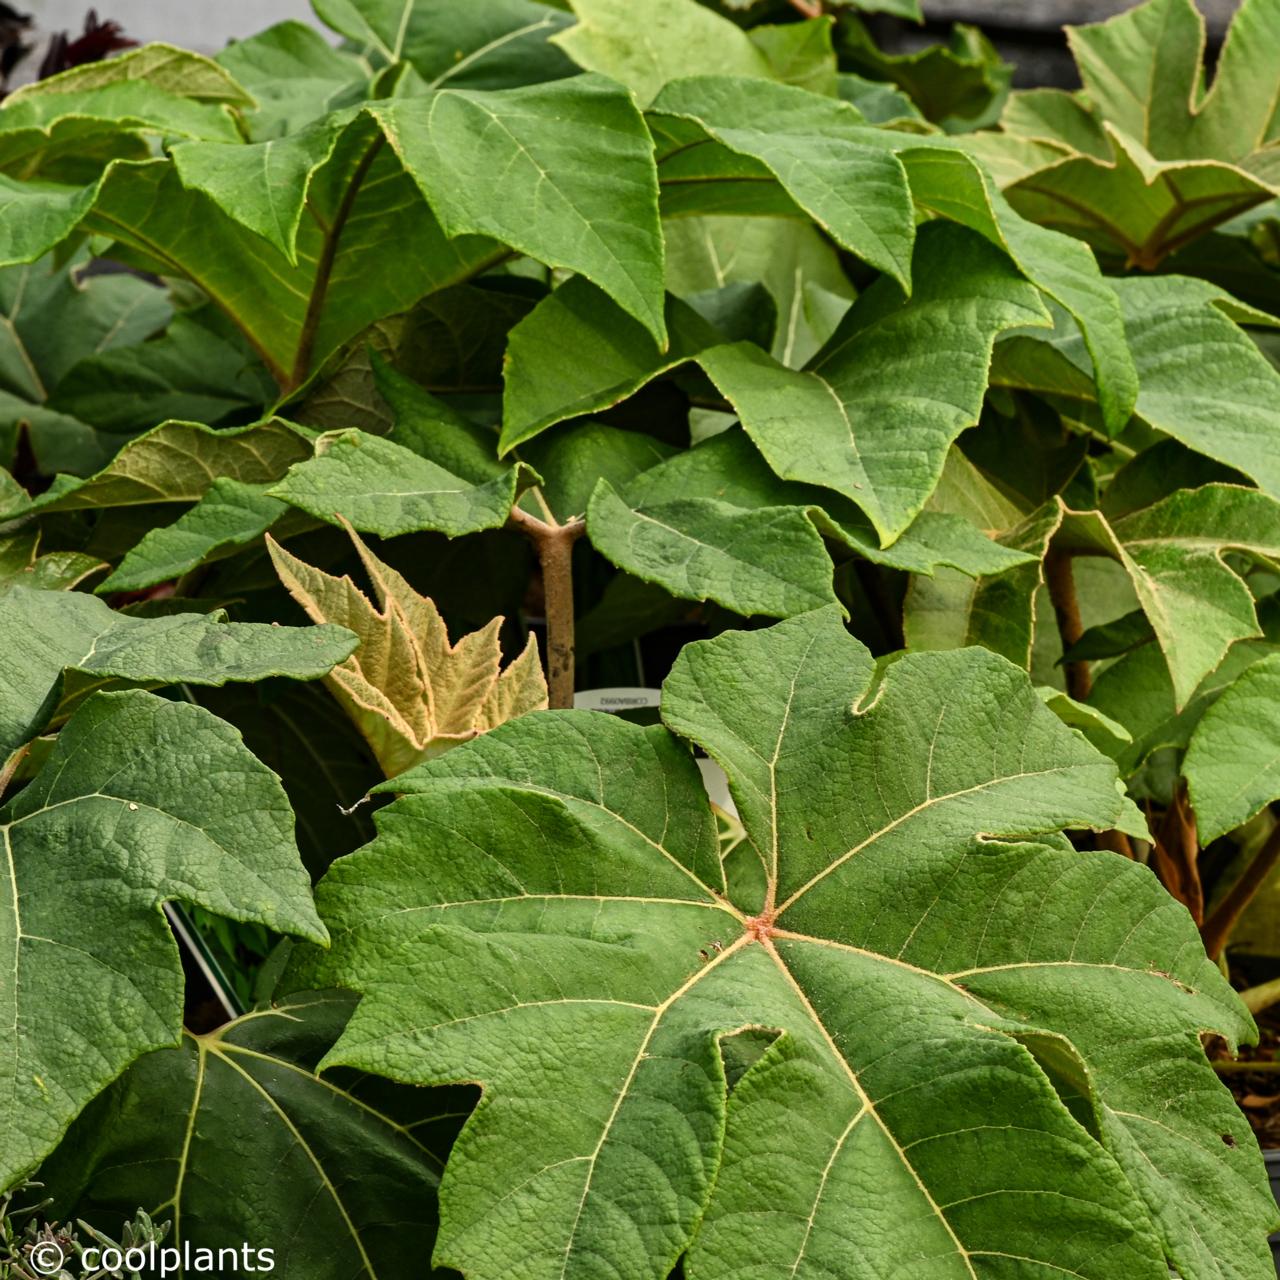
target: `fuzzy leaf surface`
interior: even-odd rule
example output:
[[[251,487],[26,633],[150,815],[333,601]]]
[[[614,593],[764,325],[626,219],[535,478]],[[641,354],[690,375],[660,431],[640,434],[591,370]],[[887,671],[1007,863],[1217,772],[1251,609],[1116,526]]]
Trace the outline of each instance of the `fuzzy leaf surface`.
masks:
[[[281,420],[275,419],[248,427],[220,432],[196,423],[168,422],[127,443],[102,470],[84,479],[60,474],[46,491],[32,500],[21,490],[0,497],[0,519],[49,512],[199,501],[219,478],[260,485],[281,478],[291,464],[312,456],[315,445],[305,432]]]
[[[840,243],[865,257],[866,239],[855,223],[839,220],[839,207],[853,205],[882,220],[895,205],[886,188],[876,187],[880,208],[868,204],[847,185],[852,156],[877,151],[901,164],[917,214],[953,221],[981,235],[1012,258],[1023,275],[1071,314],[1084,334],[1109,429],[1118,432],[1129,417],[1138,387],[1116,296],[1086,246],[1025,219],[1002,197],[990,175],[954,141],[868,127],[853,107],[787,86],[718,77],[695,77],[669,85],[659,97],[650,116],[654,129],[678,125],[675,135],[659,147],[660,182],[676,194],[679,213],[762,212],[805,210]],[[774,177],[793,208],[773,211],[759,202]],[[719,199],[738,200],[743,185],[753,193],[745,207],[719,209]],[[702,137],[721,140],[722,146],[693,145]]]
[[[172,523],[149,531],[123,558],[118,566],[96,589],[101,593],[137,591],[174,579],[209,561],[222,558],[254,543],[289,512],[288,504],[267,494],[263,485],[250,485],[228,477],[215,480],[196,505]]]
[[[0,751],[7,753],[39,730],[53,709],[65,672],[80,672],[101,682],[116,680],[150,684],[178,683],[221,684],[230,681],[256,681],[275,674],[314,680],[347,657],[354,647],[354,636],[339,627],[288,628],[254,623],[225,623],[220,615],[180,614],[151,618],[133,617],[114,611],[98,598],[78,592],[44,591],[18,586],[0,599],[0,623],[9,635],[24,637],[22,643],[8,646],[0,657]]]
[[[831,490],[778,479],[742,430],[733,428],[644,472],[618,491],[602,480],[587,509],[587,530],[594,546],[617,566],[682,598],[714,601],[745,616],[786,617],[833,601],[831,544],[888,567],[927,574],[945,564],[965,574],[1000,573],[1032,559],[1027,553],[998,545],[960,517],[925,511],[887,550],[880,547],[878,534],[858,508]]]
[[[424,193],[447,236],[484,235],[548,264],[581,273],[607,292],[662,343],[666,338],[663,317],[662,245],[653,144],[642,117],[627,93],[604,77],[590,76],[502,91],[443,90],[427,99],[403,101],[376,109],[392,146]]]
[[[503,670],[500,640],[501,618],[451,644],[446,625],[432,601],[413,590],[403,576],[377,558],[353,532],[352,539],[377,597],[372,601],[348,577],[336,578],[296,558],[271,539],[267,546],[285,588],[317,624],[339,624],[359,638],[358,650],[324,677],[327,684],[362,733],[388,777],[532,710],[546,709],[548,693],[535,639],[531,634],[523,652]]]
[[[1249,1018],[1201,948],[1190,921],[1144,869],[1114,855],[1069,851],[1057,831],[1127,821],[1113,765],[1053,716],[1018,670],[982,650],[901,658],[881,674],[832,609],[685,648],[663,690],[664,727],[644,728],[585,711],[526,716],[395,781],[405,796],[378,814],[379,838],[330,870],[318,893],[335,948],[301,961],[301,972],[359,988],[364,999],[328,1061],[420,1083],[482,1080],[485,1096],[462,1133],[443,1178],[437,1263],[489,1278],[665,1277],[679,1255],[700,1280],[787,1275],[865,1280],[891,1273],[992,1280],[1022,1271],[1068,1271],[1092,1280],[1165,1280],[1167,1256],[1197,1280],[1196,1231],[1241,1275],[1261,1280],[1270,1264],[1262,1232],[1276,1216],[1244,1123],[1202,1056],[1199,1027],[1249,1034]],[[676,733],[699,743],[726,769],[759,877],[726,876],[697,767]],[[1161,1070],[1138,1072],[1130,1059],[1135,1043]]]
[[[1255,662],[1237,678],[1207,710],[1192,734],[1183,767],[1201,839],[1204,844],[1247,822],[1280,794],[1280,744],[1275,727],[1274,704],[1280,690],[1280,657],[1272,655]]]
[[[355,529],[388,538],[420,530],[437,530],[455,536],[503,526],[518,493],[527,486],[530,473],[523,465],[500,469],[494,478],[475,484],[443,465],[390,440],[353,430],[321,437],[315,457],[292,467],[284,478],[268,492],[328,523],[348,522]]]

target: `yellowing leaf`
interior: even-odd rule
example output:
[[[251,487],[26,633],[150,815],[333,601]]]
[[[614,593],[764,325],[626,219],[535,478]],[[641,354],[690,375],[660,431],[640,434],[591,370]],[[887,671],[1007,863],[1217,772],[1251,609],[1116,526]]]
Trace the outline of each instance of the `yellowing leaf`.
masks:
[[[376,605],[346,575],[338,579],[292,556],[271,538],[266,539],[275,567],[287,590],[317,624],[340,621],[360,638],[355,654],[333,669],[325,681],[363,735],[388,777],[529,711],[547,708],[547,689],[535,639],[531,635],[523,653],[503,671],[501,667],[500,617],[451,646],[444,621],[432,601],[416,593],[400,574],[373,555],[357,534],[348,528],[376,594]]]

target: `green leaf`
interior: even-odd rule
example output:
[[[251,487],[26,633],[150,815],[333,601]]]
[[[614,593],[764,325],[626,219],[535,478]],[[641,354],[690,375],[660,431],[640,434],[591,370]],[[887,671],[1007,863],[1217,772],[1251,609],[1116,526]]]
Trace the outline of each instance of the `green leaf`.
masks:
[[[641,8],[624,0],[570,0],[579,23],[555,37],[555,42],[581,67],[610,76],[631,89],[641,106],[648,106],[667,83],[680,77],[699,73],[711,63],[728,75],[769,78],[773,75],[768,59],[738,26],[691,0],[647,0]]]
[[[487,482],[476,484],[392,441],[356,430],[321,436],[313,459],[295,465],[268,493],[319,519],[334,524],[345,521],[358,530],[389,538],[420,530],[435,530],[455,536],[503,526],[520,491],[529,485],[533,474],[522,465],[508,468]]]
[[[0,812],[7,851],[5,909],[0,928],[6,959],[0,984],[6,1039],[0,1134],[0,1185],[9,1186],[47,1154],[82,1107],[137,1057],[177,1042],[181,1024],[183,980],[177,952],[159,909],[165,901],[181,900],[234,919],[253,921],[321,943],[326,940],[292,836],[293,815],[276,778],[247,752],[234,730],[199,708],[132,691],[97,695],[83,705],[59,736],[48,761],[37,777]]]
[[[908,527],[937,483],[950,443],[979,416],[993,341],[1001,329],[1046,321],[1038,293],[1018,275],[1004,256],[957,228],[937,227],[921,238],[916,261],[917,292],[905,301],[887,278],[859,298],[828,346],[804,372],[791,371],[751,344],[714,345],[715,331],[678,303],[668,304],[672,345],[664,355],[636,325],[630,325],[596,290],[570,282],[544,301],[512,331],[507,363],[502,449],[509,449],[559,421],[614,405],[656,376],[691,358],[703,366],[779,476],[837,491],[863,508],[886,544]],[[921,357],[919,334],[942,327],[951,345]]]
[[[910,263],[915,231],[910,192],[901,162],[849,104],[823,98],[798,88],[723,77],[698,76],[670,85],[653,103],[652,114],[693,122],[724,148],[762,164],[804,211],[839,244],[909,287],[912,276]]]
[[[1079,731],[1097,750],[1114,759],[1132,742],[1131,736],[1124,726],[1092,707],[1073,699],[1061,691],[1050,687],[1038,687],[1037,692],[1043,702],[1066,724]]]
[[[47,407],[93,425],[110,446],[120,443],[109,436],[137,434],[168,420],[194,421],[211,426],[254,419],[276,400],[277,389],[269,374],[231,325],[210,306],[178,314],[161,337],[135,345],[116,347],[81,359],[59,383]]]
[[[1137,609],[1112,621],[1087,628],[1078,640],[1063,653],[1063,662],[1080,661],[1092,661],[1120,656],[1154,639],[1155,633],[1143,610]]]
[[[20,181],[0,173],[0,193],[8,213],[0,240],[0,267],[32,262],[65,239],[93,206],[97,188],[70,187],[39,180]]]
[[[521,453],[535,468],[542,479],[538,489],[555,517],[562,523],[585,513],[597,482],[604,479],[615,489],[624,488],[641,473],[672,456],[675,450],[650,436],[593,422],[584,422],[543,437],[525,447]],[[528,495],[523,501],[533,514],[539,514],[530,501],[537,495]]]
[[[937,1274],[975,1275],[1017,1257],[1034,1271],[1069,1271],[1098,1280],[1165,1280],[1166,1258],[1195,1260],[1195,1228],[1242,1275],[1263,1276],[1273,1206],[1244,1121],[1204,1060],[1199,1029],[1248,1034],[1250,1019],[1200,947],[1191,923],[1144,869],[1108,853],[1077,853],[1047,831],[1117,822],[1124,810],[1112,765],[1051,714],[1019,671],[982,651],[900,658],[876,682],[871,655],[844,633],[834,609],[685,648],[664,688],[663,718],[726,767],[748,844],[767,874],[761,901],[725,880],[696,765],[671,733],[585,712],[527,716],[396,781],[411,792],[379,815],[378,840],[330,870],[318,893],[335,938],[331,957],[310,954],[299,970],[361,990],[359,1009],[327,1061],[421,1083],[480,1079],[485,1099],[464,1128],[441,1183],[442,1227],[435,1260],[475,1277],[665,1277],[682,1252],[697,1276],[915,1274],[925,1258]],[[1190,1221],[1188,1164],[1205,1180]],[[744,1027],[765,1032],[744,1056],[734,1041]],[[458,860],[460,841],[484,856]],[[1000,898],[1000,914],[974,910]]]
[[[597,77],[578,77],[557,83],[500,91],[443,90],[428,96],[372,104],[364,113],[337,112],[290,136],[240,147],[191,142],[174,150],[174,163],[184,186],[208,196],[234,222],[256,234],[310,283],[307,314],[292,321],[298,346],[291,365],[273,351],[282,336],[249,333],[278,370],[300,382],[313,362],[306,345],[319,342],[325,355],[334,348],[311,309],[331,296],[334,283],[323,264],[331,252],[362,255],[383,278],[387,293],[376,311],[361,297],[349,299],[363,326],[453,281],[448,274],[487,260],[492,246],[469,236],[491,236],[548,264],[580,272],[604,288],[663,341],[661,298],[662,249],[651,138],[636,107],[621,88]],[[367,217],[398,218],[408,238],[427,238],[416,273],[398,280],[375,254]],[[130,206],[122,215],[130,230],[151,236],[149,211]],[[405,195],[408,183],[416,184],[433,213]],[[283,294],[271,304],[287,314],[298,305]],[[352,244],[347,222],[359,224],[363,240]],[[249,242],[242,252],[259,259],[264,251]],[[615,176],[605,187],[596,180],[603,169]],[[344,322],[338,342],[357,331]],[[411,295],[401,291],[414,280],[422,281]]]
[[[354,650],[354,636],[339,627],[288,628],[254,623],[225,623],[221,615],[181,614],[152,618],[135,618],[112,611],[102,600],[78,592],[44,591],[18,587],[0,598],[0,617],[7,634],[25,636],[22,646],[9,646],[0,657],[0,753],[6,754],[40,731],[54,707],[65,672],[84,673],[100,683],[117,680],[156,685],[169,683],[220,684],[230,681],[255,681],[274,674],[312,680],[322,676]]]
[[[848,200],[850,166],[855,157],[877,151],[905,166],[911,196],[921,214],[951,219],[977,232],[1008,253],[1028,279],[1071,313],[1084,332],[1109,427],[1118,434],[1129,417],[1138,388],[1115,295],[1086,247],[1024,220],[1010,207],[988,175],[955,142],[866,127],[849,104],[829,102],[792,88],[716,77],[700,77],[669,86],[654,105],[654,113],[692,122],[764,170],[726,174],[714,148],[690,145],[697,138],[681,137],[659,158],[661,182],[676,182],[683,213],[713,213],[716,189],[744,178],[757,193],[770,173],[782,183],[789,195],[846,247],[867,257],[863,220],[875,221],[879,234],[902,235],[895,185],[881,186],[876,207],[867,205],[865,180],[854,213],[842,226],[840,204]],[[750,212],[765,212],[756,200]]]
[[[1092,367],[1104,422],[1111,434],[1118,434],[1128,421],[1140,387],[1126,339],[1123,316],[1113,283],[1102,276],[1095,259],[1084,246],[1024,219],[1003,198],[988,175],[951,144],[907,140],[902,155],[918,207],[968,226],[1005,250],[1033,284],[1065,309],[1081,330]]]
[[[999,116],[1011,84],[1013,68],[1005,63],[989,40],[976,28],[963,23],[954,24],[947,42],[930,44],[914,52],[888,55],[877,47],[864,22],[852,15],[843,16],[839,31],[839,51],[848,69],[899,86],[927,118],[950,132],[964,132],[993,125]]]
[[[1274,708],[1280,687],[1280,654],[1257,660],[1237,677],[1205,712],[1191,735],[1183,767],[1201,840],[1204,844],[1244,824],[1280,794],[1280,748],[1277,743]]]
[[[168,323],[173,311],[163,292],[146,282],[126,275],[83,276],[87,256],[78,254],[61,267],[50,257],[30,265],[0,269],[0,456],[10,456],[3,437],[24,424],[38,464],[51,471],[50,462],[83,460],[83,472],[93,471],[105,459],[82,405],[57,401],[64,387],[74,384],[94,358],[136,348]],[[69,436],[85,442],[78,458]]]
[[[699,361],[739,414],[746,430],[781,477],[834,489],[862,507],[887,545],[910,524],[939,480],[949,446],[980,415],[993,343],[1003,329],[1046,322],[1038,293],[1019,276],[1006,257],[962,230],[940,227],[921,238],[913,266],[917,285],[910,299],[903,299],[889,280],[880,281],[859,298],[829,344],[802,373],[786,370],[757,349],[741,343],[703,353]]]
[[[1002,121],[1004,133],[974,139],[974,150],[999,168],[1011,202],[1029,218],[1078,236],[1131,264],[1154,270],[1170,253],[1280,192],[1280,129],[1274,107],[1280,79],[1270,52],[1280,31],[1274,0],[1251,0],[1239,9],[1208,94],[1203,93],[1204,21],[1191,0],[1150,0],[1101,24],[1067,29],[1087,97],[1082,101],[1058,90],[1013,97]]]
[[[255,142],[290,134],[331,111],[355,105],[365,94],[370,74],[369,63],[344,50],[337,50],[313,27],[298,21],[282,21],[248,38],[231,42],[215,60],[255,97],[259,106],[249,115],[250,137]]]
[[[1239,469],[1274,495],[1280,494],[1280,375],[1236,322],[1273,325],[1278,322],[1243,306],[1209,283],[1178,276],[1118,279],[1114,283],[1124,314],[1126,331],[1141,383],[1134,413],[1145,422],[1200,453]],[[1067,416],[1090,426],[1102,426],[1092,410],[1095,394],[1079,334],[1064,321],[1043,341],[1015,338],[997,347],[992,379],[1001,385],[1029,390],[1044,396]]]
[[[1124,567],[1167,661],[1179,707],[1185,705],[1203,679],[1218,666],[1234,641],[1260,636],[1253,597],[1240,575],[1222,559],[1225,551],[1234,550],[1267,562],[1280,558],[1280,502],[1258,491],[1212,483],[1196,490],[1180,490],[1160,502],[1110,523],[1099,513],[1068,513],[1062,526],[1065,544],[1086,553],[1109,555]]]
[[[490,236],[551,266],[577,271],[606,291],[662,343],[667,341],[662,313],[662,245],[652,141],[638,111],[626,93],[603,77],[586,76],[555,83],[502,91],[445,90],[425,100],[401,101],[376,108],[393,145],[450,237],[469,233]]]
[[[381,60],[408,62],[432,90],[446,84],[483,89],[511,87],[557,79],[574,73],[573,63],[549,41],[572,22],[568,15],[529,0],[477,0],[460,8],[450,0],[316,0],[314,7],[322,21]]]
[[[496,433],[475,424],[374,354],[372,361],[373,378],[378,392],[394,416],[387,439],[455,473],[471,483],[480,484],[505,475],[509,468],[496,457]]]
[[[237,1251],[272,1248],[275,1275],[300,1280],[340,1268],[397,1280],[419,1279],[436,1230],[435,1195],[441,1164],[430,1143],[432,1127],[448,1127],[447,1111],[458,1100],[444,1091],[425,1093],[343,1073],[316,1076],[313,1069],[347,1022],[355,1002],[343,992],[299,993],[204,1036],[184,1032],[181,1047],[148,1054],[85,1113],[39,1175],[54,1213],[64,1220],[87,1219],[99,1230],[114,1234],[139,1206],[167,1206],[154,1217],[174,1223],[162,1247]],[[242,1194],[246,1184],[270,1188],[270,1194],[252,1202]],[[418,1244],[404,1247],[410,1233]]]
[[[289,511],[286,503],[267,494],[264,485],[247,484],[232,478],[216,478],[195,506],[171,523],[149,531],[123,558],[114,571],[96,589],[100,594],[138,591],[176,578],[209,561],[222,558],[255,543]]]
[[[1280,651],[1276,642],[1280,637],[1273,620],[1264,613],[1260,618],[1266,638],[1235,642],[1218,668],[1201,682],[1190,699],[1179,709],[1165,656],[1156,644],[1139,647],[1102,669],[1095,680],[1089,704],[1126,727],[1134,742],[1117,757],[1117,763],[1125,777],[1135,774],[1154,753],[1168,748],[1184,750],[1202,716],[1228,686],[1253,663]]]
[[[712,599],[742,615],[791,616],[836,600],[831,582],[832,567],[820,535],[802,508],[785,506],[744,509],[710,498],[658,500],[634,509],[622,500],[605,479],[600,481],[588,508],[588,529],[593,545],[614,563],[645,581],[656,582],[676,596],[696,600]]]
[[[184,187],[204,194],[235,221],[262,238],[284,257],[292,268],[298,266],[297,243],[311,181],[315,171],[331,158],[344,131],[356,116],[350,111],[339,111],[285,137],[233,146],[215,142],[185,142],[171,149],[174,168]]]
[[[313,879],[318,879],[333,861],[367,842],[374,835],[369,807],[357,804],[383,776],[366,744],[322,685],[281,679],[246,685],[204,686],[194,690],[199,704],[236,727],[255,756],[279,776],[295,815],[298,844],[302,859]]]
[[[142,81],[160,90],[199,102],[221,104],[239,108],[253,108],[255,101],[222,66],[203,55],[156,41],[107,60],[86,63],[46,79],[24,86],[10,94],[5,101],[5,109],[40,98],[85,92],[105,86]]]
[[[1026,554],[1030,561],[1003,568],[993,574],[971,577],[944,568],[931,577],[915,576],[909,586],[903,609],[903,630],[908,647],[914,650],[953,649],[975,644],[984,646],[1026,670],[1031,668],[1035,643],[1037,594],[1044,581],[1042,562],[1051,538],[1060,526],[1061,514],[1056,504],[1046,504],[998,535],[998,544]]]
[[[67,511],[159,503],[195,502],[202,498],[216,479],[232,479],[247,484],[263,484],[281,477],[292,463],[311,456],[315,446],[304,431],[280,419],[233,430],[217,431],[195,423],[173,422],[164,424],[126,444],[106,468],[85,480],[60,475],[50,488],[33,500],[15,494],[0,511],[0,519],[41,512]]]
[[[832,247],[816,229],[793,219],[759,217],[688,218],[670,219],[665,225],[667,289],[684,300],[733,283],[762,283],[777,304],[778,321],[770,351],[774,358],[788,367],[801,367],[825,343],[855,295]]]
[[[92,575],[109,567],[97,557],[82,552],[58,551],[39,554],[40,537],[37,531],[0,536],[0,595],[18,585],[41,590],[70,590]]]
[[[457,282],[494,258],[496,246],[469,236],[449,242],[399,162],[371,122],[362,119],[344,133],[303,194],[307,197],[297,236],[296,264],[201,192],[184,187],[174,165],[166,160],[108,168],[86,226],[115,240],[112,255],[162,273],[187,275],[240,328],[283,389],[294,390],[333,352],[376,320],[407,308],[428,292]],[[415,253],[406,257],[386,255],[386,243],[414,243]],[[257,157],[257,148],[249,145],[227,148],[251,165]]]
[[[750,41],[767,57],[774,79],[826,96],[838,97],[837,60],[832,41],[833,17],[823,16],[811,21],[757,26],[748,31]]]
[[[499,446],[503,455],[564,419],[598,412],[622,401],[656,377],[680,365],[721,340],[716,330],[686,303],[669,298],[666,310],[667,349],[661,350],[649,332],[588,282],[572,278],[544,300],[511,330],[504,372],[503,425]]]
[[[620,568],[681,598],[715,601],[743,615],[788,616],[833,600],[831,554],[823,539],[888,567],[931,574],[938,565],[952,565],[970,574],[1001,571],[1031,558],[988,540],[962,518],[925,512],[891,547],[883,550],[867,518],[853,505],[830,490],[778,480],[743,431],[733,428],[640,474],[620,495],[602,481],[587,510],[587,531],[594,546]]]
[[[42,178],[56,182],[93,181],[95,159],[100,165],[114,158],[144,158],[154,144],[187,139],[206,139],[226,143],[241,140],[236,118],[225,105],[195,101],[142,80],[128,80],[76,91],[10,98],[0,109],[0,168],[20,179]]]
[[[909,97],[890,84],[864,78],[853,73],[841,72],[838,77],[839,96],[854,106],[869,123],[891,127],[928,128],[921,113]]]

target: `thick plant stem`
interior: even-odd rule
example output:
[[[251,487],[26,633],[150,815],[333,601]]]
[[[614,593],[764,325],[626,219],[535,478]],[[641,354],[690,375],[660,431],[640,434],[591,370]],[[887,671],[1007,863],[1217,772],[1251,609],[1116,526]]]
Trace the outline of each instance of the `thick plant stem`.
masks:
[[[1071,557],[1068,552],[1054,548],[1049,551],[1044,562],[1045,581],[1055,613],[1064,653],[1076,644],[1084,633],[1075,587]],[[1092,689],[1091,671],[1088,662],[1075,661],[1064,663],[1067,693],[1077,701],[1086,701]]]
[[[1198,862],[1200,851],[1195,818],[1188,801],[1184,782],[1176,791],[1172,803],[1154,833],[1153,860],[1160,879],[1172,895],[1185,905],[1198,927],[1204,924],[1204,896]]]
[[[1280,820],[1264,845],[1204,922],[1201,932],[1207,954],[1215,961],[1219,958],[1237,922],[1280,861]]]
[[[580,517],[560,525],[549,515],[545,522],[515,506],[511,514],[511,526],[522,530],[533,542],[541,568],[545,605],[546,631],[546,658],[549,705],[552,709],[567,709],[573,706],[575,670],[575,625],[572,568],[573,545],[585,530],[585,523]]]

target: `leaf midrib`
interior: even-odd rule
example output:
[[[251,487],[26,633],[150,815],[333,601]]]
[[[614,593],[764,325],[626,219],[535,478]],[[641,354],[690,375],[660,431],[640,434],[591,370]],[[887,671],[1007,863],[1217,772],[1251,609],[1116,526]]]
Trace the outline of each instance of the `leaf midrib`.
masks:
[[[342,1219],[355,1246],[370,1280],[379,1280],[378,1273],[365,1248],[363,1240],[338,1191],[318,1157],[288,1114],[256,1079],[227,1055],[211,1048],[210,1051],[247,1082],[252,1089],[259,1093],[277,1115],[312,1165],[323,1187],[328,1194]]]
[[[936,1202],[895,1136],[876,1108],[874,1103],[863,1087],[856,1072],[840,1050],[835,1040],[821,1019],[800,982],[793,975],[770,939],[762,944],[822,1037],[833,1056],[845,1073],[863,1106],[863,1113],[871,1115],[896,1153],[903,1166],[911,1176],[935,1216],[944,1226],[964,1262],[972,1280],[979,1280],[969,1252],[960,1240],[942,1208]]]

